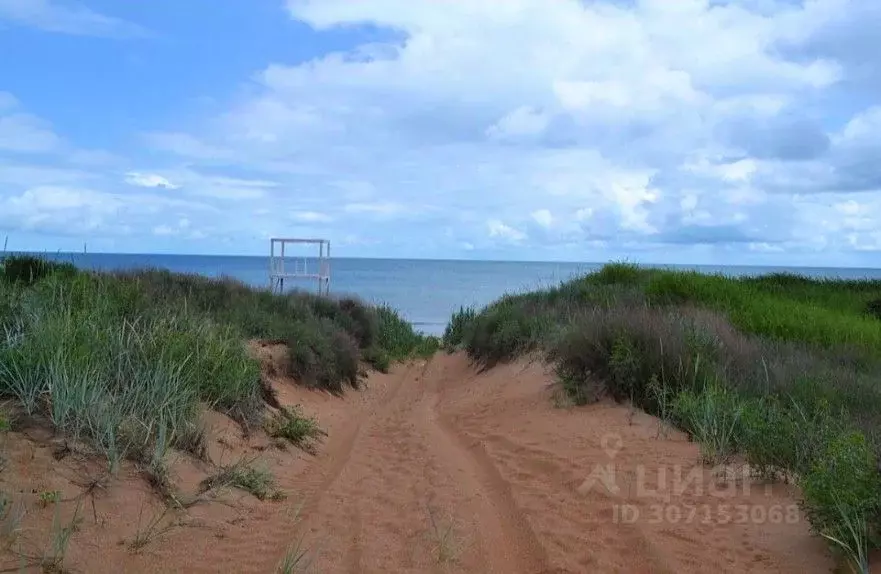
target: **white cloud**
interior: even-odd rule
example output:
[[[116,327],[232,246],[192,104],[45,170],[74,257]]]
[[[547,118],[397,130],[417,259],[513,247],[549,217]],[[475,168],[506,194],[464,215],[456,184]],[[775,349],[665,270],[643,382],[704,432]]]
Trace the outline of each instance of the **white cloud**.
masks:
[[[550,121],[549,117],[538,111],[525,106],[516,109],[506,115],[487,129],[487,134],[490,138],[502,140],[523,137],[535,136],[541,134],[548,126]]]
[[[525,233],[508,225],[497,219],[491,219],[486,223],[489,236],[493,238],[497,238],[516,243],[523,241],[527,237]]]
[[[165,219],[172,213],[186,213],[203,220],[218,220],[218,213],[212,208],[204,204],[148,194],[120,194],[84,187],[56,185],[43,185],[29,188],[18,194],[0,195],[0,229],[16,231],[31,231],[54,235],[66,235],[87,234],[91,236],[109,236],[129,233],[133,230],[165,229],[165,224],[157,225],[150,223],[158,219]],[[183,218],[179,222],[187,221],[186,226],[178,227],[189,227],[189,219]]]
[[[179,189],[179,186],[174,184],[166,178],[156,174],[133,172],[126,173],[125,181],[130,185],[141,187],[154,188]]]
[[[344,213],[355,215],[363,215],[383,219],[409,218],[418,216],[429,208],[425,206],[421,206],[414,204],[407,204],[402,202],[381,200],[370,202],[354,202],[343,205]]]
[[[531,216],[533,220],[541,226],[547,228],[552,227],[554,220],[553,216],[549,210],[545,209],[540,209],[532,212]]]
[[[766,197],[748,186],[782,154],[794,149],[788,144],[758,146],[763,140],[782,139],[794,129],[815,129],[800,119],[775,121],[799,103],[836,86],[846,72],[838,62],[826,56],[788,58],[777,47],[783,42],[800,42],[822,27],[823,9],[774,3],[753,10],[738,1],[710,7],[705,1],[673,2],[645,0],[631,3],[526,0],[459,2],[380,0],[368,2],[293,0],[287,3],[292,16],[320,29],[366,24],[398,30],[400,35],[384,45],[363,46],[349,54],[333,54],[299,65],[271,64],[256,76],[248,96],[209,122],[201,132],[154,134],[151,144],[205,165],[244,165],[284,181],[293,196],[324,197],[342,204],[341,226],[359,215],[404,220],[417,214],[456,232],[443,238],[452,249],[464,243],[484,246],[487,233],[493,239],[576,243],[625,234],[635,242],[654,242],[671,236],[673,226],[703,222],[702,234],[713,233],[713,220],[729,225],[754,225]],[[732,132],[732,128],[754,118],[756,129],[774,122],[774,133]],[[357,197],[348,197],[339,184],[340,172],[362,187]],[[690,215],[682,212],[682,197],[695,195]],[[526,233],[530,225],[556,233]],[[747,200],[752,211],[731,208]],[[720,228],[720,237],[735,237],[729,228]]]
[[[0,21],[5,20],[18,24],[52,32],[77,35],[111,37],[127,37],[147,35],[147,31],[138,25],[116,18],[98,13],[74,1],[48,0],[0,0]]]
[[[14,101],[7,102],[6,109],[12,108],[12,113],[4,114],[2,105],[0,107],[0,151],[24,152],[29,153],[39,153],[51,151],[59,146],[60,141],[47,122],[33,115],[15,111]]]
[[[815,253],[817,249],[856,251],[876,244],[869,229],[881,214],[876,205],[881,189],[881,113],[877,107],[881,69],[858,43],[881,48],[873,33],[881,23],[881,11],[857,0],[627,0],[531,0],[440,2],[433,0],[287,0],[289,15],[319,30],[347,29],[355,39],[364,24],[380,31],[380,41],[305,62],[268,62],[213,115],[192,118],[192,125],[156,126],[144,136],[153,167],[139,166],[140,184],[178,186],[176,195],[236,213],[207,226],[197,215],[177,214],[143,227],[149,233],[185,216],[200,233],[255,236],[292,227],[359,238],[350,245],[413,255],[449,255],[465,249],[479,254],[495,250],[523,257],[554,251],[580,258],[612,249],[645,253],[674,243],[677,256],[731,254]],[[0,118],[19,113],[14,99],[0,97]],[[72,187],[81,173],[56,174]]]
[[[292,218],[298,221],[318,223],[327,223],[333,221],[333,217],[325,213],[313,211],[299,211],[291,214]]]
[[[151,145],[169,152],[192,158],[208,160],[230,160],[234,155],[228,150],[209,145],[189,134],[173,132],[153,132],[145,135],[145,140]]]

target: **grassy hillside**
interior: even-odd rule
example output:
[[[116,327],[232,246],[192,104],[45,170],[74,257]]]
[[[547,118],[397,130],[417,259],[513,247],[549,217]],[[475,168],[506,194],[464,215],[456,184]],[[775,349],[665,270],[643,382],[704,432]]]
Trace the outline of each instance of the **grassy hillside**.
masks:
[[[877,459],[881,448],[881,281],[832,281],[782,274],[739,279],[688,272],[643,269],[632,265],[611,264],[594,273],[547,290],[507,296],[481,310],[463,309],[452,318],[444,337],[446,346],[465,348],[472,358],[486,366],[538,351],[554,364],[559,381],[572,401],[581,405],[609,396],[621,401],[630,401],[689,432],[701,446],[705,460],[711,464],[724,462],[736,455],[744,457],[756,473],[770,480],[795,480],[802,487],[804,510],[817,532],[826,537],[860,569],[865,568],[865,550],[877,546],[881,520],[881,478]]]
[[[0,261],[0,396],[26,415],[46,418],[58,432],[96,447],[115,469],[123,459],[133,459],[159,469],[170,446],[197,454],[203,451],[205,438],[198,414],[203,404],[228,414],[245,426],[263,423],[265,404],[258,363],[247,352],[245,341],[254,338],[284,342],[290,347],[290,375],[305,384],[339,393],[360,383],[362,361],[384,370],[393,361],[435,350],[434,341],[420,336],[391,309],[370,307],[352,299],[335,300],[304,294],[276,295],[229,279],[217,280],[156,270],[111,274],[78,271],[72,266],[12,255]]]

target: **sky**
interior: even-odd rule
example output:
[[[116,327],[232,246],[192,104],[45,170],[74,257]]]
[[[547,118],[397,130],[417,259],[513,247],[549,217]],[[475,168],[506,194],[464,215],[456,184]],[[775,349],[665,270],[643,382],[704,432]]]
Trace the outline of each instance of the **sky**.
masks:
[[[265,255],[272,236],[328,238],[338,256],[880,267],[881,259],[881,2],[870,0],[227,0],[0,0],[0,232],[11,250]]]

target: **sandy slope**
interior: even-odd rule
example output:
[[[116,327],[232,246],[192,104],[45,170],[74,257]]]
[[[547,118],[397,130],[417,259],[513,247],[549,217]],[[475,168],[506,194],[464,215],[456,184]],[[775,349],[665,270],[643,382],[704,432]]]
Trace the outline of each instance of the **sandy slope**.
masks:
[[[317,456],[274,449],[265,437],[242,438],[238,429],[223,417],[213,415],[212,460],[229,459],[255,452],[272,468],[289,498],[282,502],[259,502],[241,492],[229,493],[163,520],[175,527],[158,535],[136,553],[131,548],[141,507],[161,508],[130,469],[95,497],[97,522],[89,505],[84,506],[84,519],[73,537],[66,561],[69,570],[84,572],[272,572],[288,547],[300,537],[314,559],[314,572],[496,572],[504,574],[562,572],[829,572],[832,565],[821,542],[809,535],[808,526],[793,507],[794,499],[784,486],[764,487],[738,479],[734,468],[724,473],[699,466],[697,447],[673,431],[660,435],[658,420],[610,403],[580,409],[555,407],[548,384],[551,379],[539,365],[509,365],[478,375],[461,355],[439,355],[430,362],[397,367],[390,375],[372,374],[366,389],[341,399],[300,389],[281,379],[274,380],[281,403],[300,403],[330,433]],[[74,455],[56,461],[44,437],[9,436],[6,448],[9,466],[0,476],[0,489],[18,492],[29,507],[27,540],[47,540],[53,509],[39,507],[31,490],[55,489],[77,494],[76,474],[90,474]],[[193,488],[209,469],[184,457],[174,467],[180,487]],[[72,501],[60,506],[69,515]]]

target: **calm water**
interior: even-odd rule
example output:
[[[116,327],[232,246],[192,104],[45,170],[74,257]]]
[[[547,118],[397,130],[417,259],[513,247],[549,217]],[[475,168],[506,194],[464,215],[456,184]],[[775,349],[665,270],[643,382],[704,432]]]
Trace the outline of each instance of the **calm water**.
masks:
[[[334,258],[332,262],[331,292],[337,294],[354,294],[367,301],[390,304],[421,330],[433,334],[440,334],[451,314],[462,305],[484,306],[504,294],[554,285],[571,277],[597,269],[602,264],[588,263],[549,263],[356,259]],[[253,285],[268,286],[268,257],[107,254],[54,254],[49,257],[72,262],[83,268],[110,270],[154,267],[209,276],[230,276]],[[881,278],[881,269],[705,266],[667,266],[673,268],[725,273],[729,275],[749,275],[785,271],[820,277],[857,278]],[[315,282],[301,282],[296,287],[318,290]],[[315,262],[310,262],[310,268],[317,269]]]

